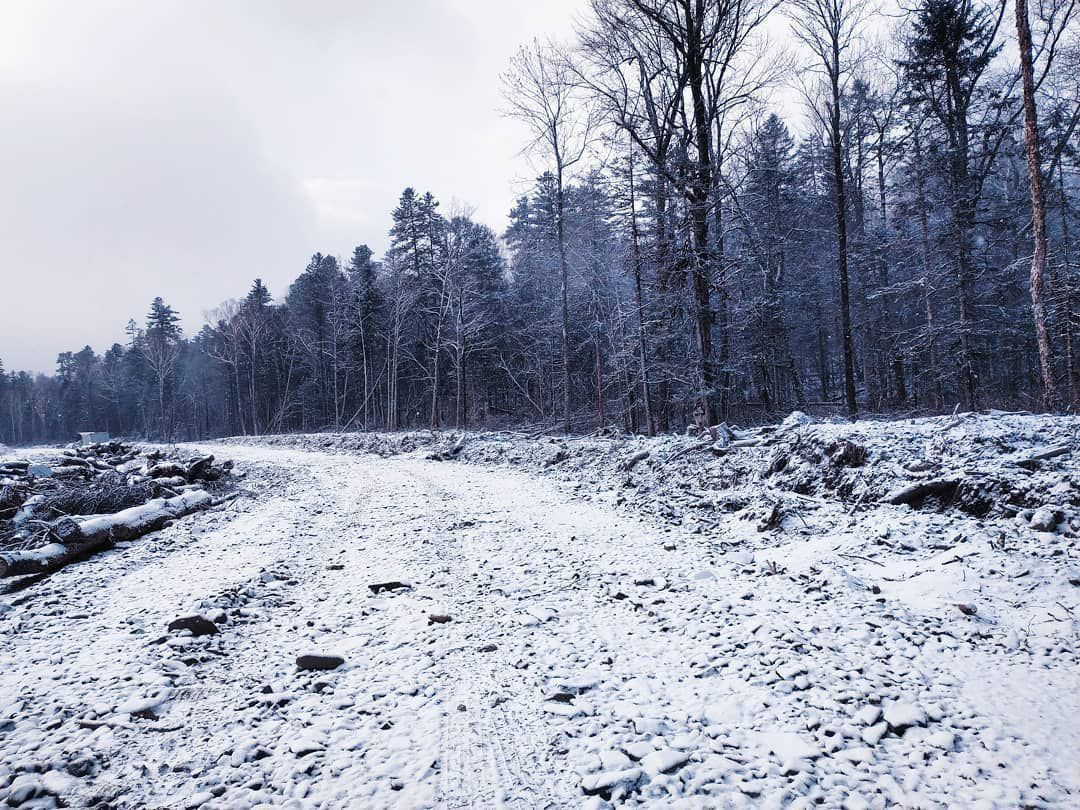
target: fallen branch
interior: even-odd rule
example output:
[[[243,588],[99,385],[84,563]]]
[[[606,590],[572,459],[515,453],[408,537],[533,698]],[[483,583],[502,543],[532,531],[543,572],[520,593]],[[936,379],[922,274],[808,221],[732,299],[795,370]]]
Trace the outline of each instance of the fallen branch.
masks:
[[[953,478],[922,481],[903,487],[888,494],[882,499],[882,503],[894,505],[912,505],[931,496],[940,496],[951,495],[961,483],[960,479]]]
[[[1037,466],[1038,462],[1069,454],[1072,450],[1067,444],[1049,447],[1014,461],[1017,466],[1028,468],[1033,468]]]
[[[623,464],[624,471],[629,472],[640,462],[650,457],[651,451],[647,450],[642,450],[629,457]]]
[[[713,446],[714,442],[711,440],[684,448],[674,453],[667,458],[664,463],[669,463],[683,456],[691,453],[697,451],[709,449]]]

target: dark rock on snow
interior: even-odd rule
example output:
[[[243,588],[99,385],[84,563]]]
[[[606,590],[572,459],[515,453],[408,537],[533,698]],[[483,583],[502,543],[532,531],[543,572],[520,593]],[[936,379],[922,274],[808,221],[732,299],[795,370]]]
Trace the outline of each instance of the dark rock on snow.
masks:
[[[215,634],[219,632],[217,626],[211,621],[205,617],[200,615],[192,615],[178,618],[169,623],[168,630],[172,632],[176,632],[186,630],[196,637]]]
[[[312,653],[300,655],[296,659],[297,667],[302,670],[311,671],[326,671],[335,669],[344,664],[344,658],[334,655]]]

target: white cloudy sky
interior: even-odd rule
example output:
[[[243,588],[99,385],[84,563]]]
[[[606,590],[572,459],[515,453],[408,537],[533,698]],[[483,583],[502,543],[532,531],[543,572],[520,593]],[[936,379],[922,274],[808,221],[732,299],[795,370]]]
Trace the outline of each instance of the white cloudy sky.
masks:
[[[99,352],[120,338],[128,317],[142,321],[152,296],[161,295],[180,310],[189,333],[201,327],[204,311],[243,292],[258,275],[280,296],[315,250],[345,255],[363,241],[382,253],[392,206],[406,184],[432,190],[448,209],[455,201],[475,207],[477,217],[499,228],[528,170],[516,156],[524,138],[518,124],[502,117],[498,77],[516,48],[534,36],[566,36],[583,0],[0,0],[0,357],[7,369],[53,370],[57,352],[91,343]]]
[[[209,311],[228,298],[242,296],[257,276],[280,298],[315,250],[346,257],[359,242],[383,253],[392,209],[404,186],[433,191],[447,212],[463,206],[500,231],[512,202],[539,168],[520,158],[528,136],[522,125],[502,115],[500,76],[515,51],[534,37],[569,40],[588,0],[0,0],[0,358],[8,370],[53,371],[57,353],[90,345],[100,352],[121,339],[128,318],[143,322],[153,296],[160,295],[180,311],[187,333],[197,333]],[[804,112],[799,94],[777,87],[772,103],[796,129]],[[788,21],[778,12],[765,28],[772,45],[789,48]],[[890,16],[879,12],[874,26],[884,30]]]

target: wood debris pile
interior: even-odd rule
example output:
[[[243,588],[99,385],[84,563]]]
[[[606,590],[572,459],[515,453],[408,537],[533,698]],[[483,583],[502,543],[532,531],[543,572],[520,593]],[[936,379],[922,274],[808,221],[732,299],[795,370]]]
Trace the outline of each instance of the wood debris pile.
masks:
[[[158,529],[177,518],[231,499],[232,461],[216,464],[213,454],[189,458],[159,449],[144,450],[116,440],[64,449],[56,455],[37,460],[8,457],[0,460],[0,577],[47,573],[124,540],[129,540]]]

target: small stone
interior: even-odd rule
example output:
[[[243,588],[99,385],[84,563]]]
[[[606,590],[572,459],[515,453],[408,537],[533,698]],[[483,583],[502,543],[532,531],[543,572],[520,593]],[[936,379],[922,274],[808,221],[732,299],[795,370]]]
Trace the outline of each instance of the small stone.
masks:
[[[309,653],[301,655],[296,658],[296,664],[299,669],[310,671],[326,671],[336,669],[344,664],[344,658],[340,656],[316,653]]]
[[[881,711],[880,707],[873,705],[866,705],[855,714],[853,719],[859,724],[869,726],[875,724],[881,716]]]
[[[143,719],[156,719],[158,715],[156,710],[169,699],[169,690],[163,690],[149,697],[141,696],[134,696],[119,704],[116,709],[117,713],[131,715]]]
[[[607,794],[611,792],[619,785],[634,785],[641,778],[641,771],[638,767],[614,771],[607,771],[587,776],[582,779],[581,785],[583,792],[587,795]]]
[[[575,693],[563,691],[558,691],[547,697],[546,700],[567,704],[572,702],[575,697]]]
[[[926,742],[931,746],[945,750],[953,750],[955,746],[955,735],[951,732],[941,730],[927,735]]]
[[[862,740],[869,745],[875,745],[881,740],[888,730],[888,724],[883,722],[876,725],[870,726],[862,730],[861,735]]]
[[[1059,513],[1052,509],[1043,507],[1035,511],[1030,520],[1030,526],[1034,531],[1045,532],[1053,532],[1059,521]]]
[[[300,736],[289,741],[289,750],[298,757],[302,757],[307,755],[325,750],[325,745],[320,741],[312,737]]]
[[[609,751],[600,752],[601,769],[605,771],[617,771],[624,770],[634,767],[631,759],[624,753],[620,751]]]
[[[897,701],[887,704],[884,710],[884,716],[885,720],[891,728],[901,730],[914,726],[920,726],[926,724],[926,716],[924,711],[916,704]]]
[[[868,810],[870,807],[869,803],[859,795],[853,793],[845,797],[841,806],[843,810]]]
[[[378,594],[384,592],[394,592],[398,590],[407,589],[411,587],[409,584],[398,581],[390,581],[386,582],[370,584],[369,587],[373,594]]]
[[[437,624],[445,624],[450,622],[452,618],[448,615],[442,614],[430,614],[428,617],[428,625]]]
[[[209,619],[200,615],[192,615],[178,618],[169,623],[167,629],[171,632],[177,632],[185,630],[189,631],[191,635],[197,637],[216,634],[219,632],[217,625]]]
[[[836,752],[834,756],[841,759],[857,764],[861,763],[865,764],[873,761],[874,757],[872,750],[868,747],[856,747],[841,750]]]
[[[25,803],[44,792],[44,787],[36,774],[26,774],[18,775],[7,788],[7,805],[14,807]]]
[[[821,750],[819,746],[806,741],[798,734],[790,732],[762,732],[760,736],[764,747],[773,753],[783,762],[800,759],[812,759],[821,755]]]
[[[791,663],[779,666],[776,671],[779,676],[784,679],[791,679],[798,675],[806,672],[806,667],[798,663]]]
[[[641,765],[644,771],[650,775],[655,776],[661,774],[673,772],[686,763],[690,757],[690,752],[676,750],[668,748],[664,748],[649,754],[641,760]]]
[[[184,804],[185,810],[193,810],[200,807],[208,802],[212,801],[214,797],[210,791],[201,791],[190,796]]]
[[[638,761],[642,759],[653,752],[656,748],[649,742],[645,741],[628,743],[622,747],[624,751],[632,760]]]

